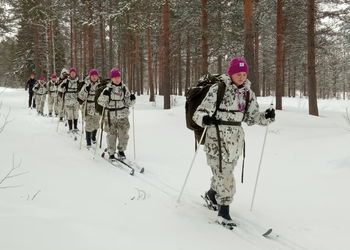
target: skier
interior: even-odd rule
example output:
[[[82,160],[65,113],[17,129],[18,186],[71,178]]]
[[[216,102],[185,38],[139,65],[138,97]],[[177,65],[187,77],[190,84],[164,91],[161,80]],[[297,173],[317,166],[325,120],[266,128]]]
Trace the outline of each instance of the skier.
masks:
[[[57,98],[58,110],[60,121],[64,122],[63,121],[63,117],[65,116],[64,107],[62,107],[63,98],[63,94],[62,92],[58,92]],[[65,68],[63,68],[61,72],[60,76],[57,81],[58,86],[57,89],[58,91],[59,86],[64,80],[68,78],[69,74],[69,70],[68,70]]]
[[[136,99],[135,95],[131,94],[129,90],[125,84],[121,82],[121,76],[120,71],[116,68],[111,69],[111,82],[107,84],[106,88],[102,92],[98,99],[98,104],[105,108],[105,114],[101,114],[104,116],[104,128],[107,133],[107,141],[109,157],[111,161],[115,160],[116,149],[118,149],[118,154],[119,159],[124,160],[126,157],[124,151],[126,150],[129,137],[129,133],[130,125],[128,117],[130,114],[129,108],[135,105]],[[116,147],[117,138],[118,140],[118,146]]]
[[[259,112],[259,107],[256,96],[250,87],[252,83],[247,79],[248,71],[248,66],[245,60],[241,58],[234,58],[230,63],[228,70],[228,75],[221,75],[219,80],[225,83],[225,90],[224,97],[215,115],[218,84],[212,86],[194,114],[192,119],[201,127],[207,126],[204,151],[206,151],[207,163],[211,168],[213,175],[211,179],[211,187],[209,191],[205,193],[205,197],[214,206],[214,210],[218,209],[218,222],[228,228],[232,229],[236,224],[232,221],[229,211],[229,206],[232,202],[236,191],[236,186],[233,172],[239,158],[242,153],[244,146],[244,131],[240,122],[245,122],[250,126],[256,124],[266,126],[271,118],[275,118],[275,110],[268,109],[264,112]]]
[[[47,86],[45,82],[45,78],[41,76],[40,81],[39,81],[35,84],[33,89],[35,94],[36,103],[37,107],[38,115],[44,115],[43,112],[46,100],[47,88]]]
[[[62,82],[59,86],[58,91],[59,91],[63,93],[64,111],[66,113],[69,127],[69,132],[76,132],[80,129],[77,128],[78,118],[79,104],[78,100],[79,86],[80,84],[78,76],[77,78],[77,73],[75,68],[71,68],[69,72],[69,77]]]
[[[82,110],[85,123],[86,138],[87,148],[91,148],[91,140],[95,145],[96,141],[97,130],[99,127],[99,123],[100,117],[99,113],[95,110],[95,94],[96,90],[100,87],[100,81],[98,76],[98,72],[95,68],[90,71],[89,77],[85,78],[85,83],[79,93],[79,99],[85,102],[85,105]]]
[[[58,87],[57,77],[56,75],[52,75],[51,79],[48,84],[48,103],[49,115],[51,118],[53,110],[55,111],[56,118],[59,112],[59,108],[57,102],[57,85]]]
[[[36,108],[36,106],[35,101],[33,88],[36,82],[36,80],[34,78],[34,74],[32,74],[31,73],[30,78],[27,83],[25,88],[26,92],[28,88],[29,98],[29,102],[28,104],[29,108]]]

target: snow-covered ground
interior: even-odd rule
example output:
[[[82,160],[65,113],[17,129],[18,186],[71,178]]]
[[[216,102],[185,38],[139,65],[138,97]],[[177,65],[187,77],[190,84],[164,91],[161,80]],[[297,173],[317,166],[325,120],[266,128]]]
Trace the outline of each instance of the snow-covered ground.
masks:
[[[307,99],[283,98],[283,111],[276,111],[276,121],[269,128],[253,210],[249,212],[265,133],[265,127],[245,127],[246,135],[245,183],[240,183],[241,159],[236,169],[237,193],[230,212],[239,226],[232,231],[215,224],[216,213],[206,209],[200,196],[208,189],[211,173],[201,149],[198,154],[180,203],[177,199],[194,154],[194,141],[192,132],[186,128],[184,114],[184,97],[176,97],[175,107],[170,110],[162,110],[162,98],[158,96],[156,106],[148,102],[148,96],[138,96],[134,114],[135,119],[136,163],[146,169],[145,173],[132,176],[122,167],[114,167],[100,157],[102,150],[98,148],[97,157],[93,160],[93,153],[84,148],[79,150],[80,137],[76,142],[67,133],[67,128],[61,123],[56,133],[57,118],[37,117],[36,111],[27,108],[27,91],[8,89],[0,95],[1,108],[0,127],[10,109],[9,117],[11,121],[0,134],[0,183],[13,166],[19,166],[11,175],[27,173],[4,180],[0,187],[0,250],[59,250],[172,249],[238,249],[242,250],[261,249],[334,249],[341,250],[350,249],[350,243],[348,239],[350,219],[350,202],[346,195],[350,189],[350,128],[343,116],[346,107],[350,107],[350,100],[319,100],[320,117],[308,116]],[[126,152],[127,157],[132,160],[134,156],[133,134],[131,128],[129,146]],[[262,110],[267,109],[272,98],[258,98]],[[274,233],[269,240],[260,235],[272,227]],[[1,188],[22,185],[15,188]],[[103,147],[107,144],[104,136]]]

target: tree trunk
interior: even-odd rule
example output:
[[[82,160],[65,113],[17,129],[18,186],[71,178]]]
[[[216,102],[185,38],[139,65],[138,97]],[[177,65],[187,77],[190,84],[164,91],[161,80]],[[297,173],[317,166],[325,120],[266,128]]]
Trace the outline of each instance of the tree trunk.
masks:
[[[155,91],[155,95],[159,94],[158,93],[158,84],[157,79],[158,73],[157,69],[158,67],[157,63],[158,65],[157,61],[158,62],[156,58],[155,59],[154,74],[154,78],[155,86],[154,84]]]
[[[76,68],[77,70],[78,64],[78,60],[77,53],[78,55],[77,46],[77,30],[76,23],[74,23],[74,68]]]
[[[308,78],[309,110],[309,114],[312,115],[318,116],[317,93],[316,95],[317,89],[316,81],[315,60],[315,0],[308,0],[308,13],[307,22],[308,26],[307,30],[308,50]]]
[[[257,88],[256,88],[258,92],[254,94],[256,94],[256,96],[260,96],[260,84],[259,67],[259,36],[258,33],[255,37],[255,51],[254,64],[255,76],[255,80],[254,84],[257,85]]]
[[[169,109],[171,108],[170,99],[170,90],[171,92],[170,85],[170,44],[169,23],[169,0],[165,0],[164,6],[163,19],[164,39],[164,68],[163,73],[164,79],[163,77],[164,93],[164,109]]]
[[[202,73],[203,75],[208,74],[208,23],[207,4],[207,0],[202,0]]]
[[[102,15],[102,1],[100,0],[100,13],[99,17],[100,21],[100,33],[101,51],[101,62],[102,70],[101,75],[103,79],[105,76],[105,55],[104,38],[104,21]]]
[[[159,94],[162,95],[164,94],[163,83],[163,48],[163,35],[162,28],[161,28],[159,30],[159,59],[158,57],[159,63],[159,76],[158,74],[159,80]],[[162,17],[160,17],[159,22],[159,26],[161,27],[162,22]]]
[[[73,68],[74,57],[73,53],[74,55],[74,47],[73,49],[74,41],[74,33],[73,24],[74,26],[73,21],[73,13],[71,9],[70,22],[70,68]]]
[[[254,39],[255,46],[254,59],[254,64],[255,80],[254,84],[256,85],[256,93],[255,91],[256,96],[260,96],[260,91],[261,93],[260,86],[259,67],[259,29],[260,29],[259,24],[259,20],[255,21],[255,27],[256,29]],[[258,4],[259,0],[255,0],[255,3]]]
[[[154,88],[152,70],[152,59],[151,40],[151,30],[150,23],[148,25],[147,32],[147,36],[148,54],[148,78],[150,90],[150,97],[149,101],[152,102],[156,101],[155,100],[154,93]],[[147,18],[149,21],[150,22],[150,13],[148,13],[147,16]]]
[[[129,14],[127,14],[127,42],[128,58],[128,88],[131,89],[132,89],[131,72],[131,52],[130,37],[130,33],[129,26],[130,28]]]
[[[83,75],[86,75],[87,73],[87,56],[86,58],[87,50],[86,45],[87,41],[86,36],[86,30],[84,26],[83,35]]]
[[[34,53],[35,71],[35,77],[38,78],[40,74],[40,69],[39,46],[39,32],[38,27],[39,26],[35,25],[34,30]]]
[[[110,17],[109,24],[109,70],[112,70],[113,66],[113,29],[112,20]],[[110,9],[112,9],[112,1],[110,0]],[[129,84],[129,80],[131,79],[128,79],[128,84]],[[111,75],[107,76],[110,77],[110,76]],[[128,85],[129,88],[130,85]]]
[[[135,54],[135,72],[137,81],[136,85],[137,95],[140,95],[141,93],[141,89],[139,75],[140,77],[139,62],[139,44],[138,31],[138,27],[136,27],[135,32]],[[136,13],[135,15],[136,25],[138,25],[138,14]]]
[[[140,90],[141,90],[140,94],[143,95],[144,91],[144,81],[143,77],[144,77],[143,75],[144,71],[143,73],[144,68],[143,57],[143,46],[141,46],[140,49],[140,64],[139,62],[140,68]],[[140,44],[143,44],[142,39],[141,37],[140,42]]]
[[[50,20],[49,23],[49,50],[50,66],[50,72],[53,73],[51,72],[55,73],[54,69],[53,68],[53,63],[54,65],[53,58],[53,47],[52,49],[53,43],[53,35],[52,28],[53,30],[52,24],[52,20]],[[50,7],[50,14],[52,15],[52,7]],[[51,0],[50,2],[50,6],[51,6]]]
[[[91,23],[92,23],[93,14],[92,5],[92,0],[89,0],[89,20],[88,37],[88,44],[89,62],[89,70],[93,69],[94,67],[93,49],[93,27]]]
[[[244,3],[244,54],[245,60],[246,60],[249,67],[249,79],[252,83],[255,83],[254,59],[254,37],[252,21],[253,17],[253,11],[254,7],[253,0],[245,0]],[[258,85],[256,84],[252,84],[251,89],[252,87],[253,93],[254,91],[257,96],[259,95]]]
[[[182,96],[182,66],[181,49],[181,36],[179,36],[179,42],[178,59],[178,95]]]
[[[282,106],[283,86],[283,0],[278,0],[277,13],[277,42],[276,49],[277,53],[276,58],[276,109],[278,110],[282,110]]]
[[[186,76],[185,91],[187,91],[187,90],[190,86],[190,39],[189,32],[187,32],[187,46],[186,51],[187,49],[186,56]]]

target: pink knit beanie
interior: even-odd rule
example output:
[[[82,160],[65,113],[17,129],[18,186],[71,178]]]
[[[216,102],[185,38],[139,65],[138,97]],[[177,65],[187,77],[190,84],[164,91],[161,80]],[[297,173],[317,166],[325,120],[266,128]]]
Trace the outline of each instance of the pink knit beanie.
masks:
[[[246,72],[248,75],[248,72],[249,68],[247,63],[246,62],[243,58],[234,58],[230,63],[230,65],[228,69],[228,75],[230,75],[230,76],[240,72]]]
[[[111,71],[111,79],[117,77],[121,77],[121,73],[120,72],[117,68],[113,68]]]

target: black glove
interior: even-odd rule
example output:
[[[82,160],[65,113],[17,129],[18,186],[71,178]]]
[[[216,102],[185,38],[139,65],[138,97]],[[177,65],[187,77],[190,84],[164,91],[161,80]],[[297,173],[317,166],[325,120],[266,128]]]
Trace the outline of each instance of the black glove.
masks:
[[[87,92],[89,92],[91,88],[91,85],[87,85],[85,88]]]
[[[106,90],[104,90],[103,95],[109,96],[109,92],[106,88]]]
[[[130,100],[132,101],[136,99],[135,95],[133,94],[130,95]]]
[[[215,120],[216,120],[215,117],[211,117],[208,115],[207,115],[203,117],[203,124],[206,125],[210,125],[214,124]]]
[[[67,82],[66,82],[62,84],[61,87],[62,88],[66,88],[67,90],[68,84]]]
[[[269,110],[271,109],[267,109],[265,112],[265,118],[267,119],[271,119],[272,121],[275,117],[275,110],[273,109]]]

